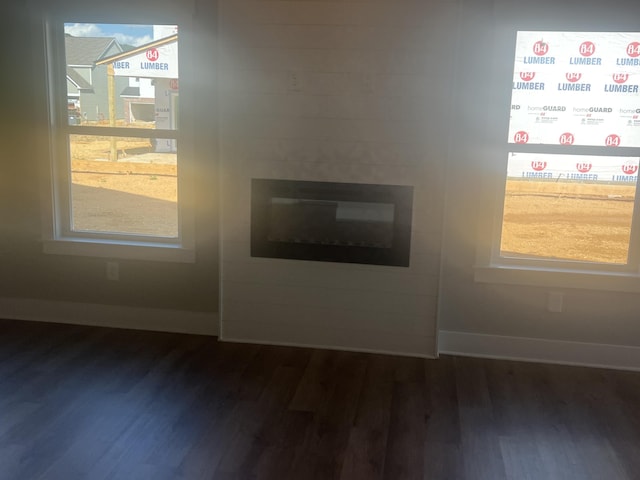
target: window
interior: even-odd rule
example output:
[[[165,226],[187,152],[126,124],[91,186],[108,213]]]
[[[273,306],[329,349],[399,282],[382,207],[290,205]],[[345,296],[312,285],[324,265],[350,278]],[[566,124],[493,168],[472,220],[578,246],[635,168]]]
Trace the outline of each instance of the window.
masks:
[[[638,171],[640,156],[640,33],[606,33],[521,31],[517,32],[508,135],[502,146],[504,166],[504,195],[499,203],[489,263],[493,266],[550,270],[602,272],[636,274],[640,266],[640,208],[636,208]]]
[[[47,28],[47,52],[52,139],[53,203],[50,240],[44,250],[53,253],[72,253],[114,257],[151,258],[183,261],[192,261],[191,223],[184,203],[183,133],[179,127],[180,110],[179,37],[177,24],[97,23],[64,21],[49,21]]]

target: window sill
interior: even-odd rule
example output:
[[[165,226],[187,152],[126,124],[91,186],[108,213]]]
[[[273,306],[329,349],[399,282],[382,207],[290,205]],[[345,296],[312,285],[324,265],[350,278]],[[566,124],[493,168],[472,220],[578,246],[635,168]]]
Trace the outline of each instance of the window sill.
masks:
[[[640,273],[586,270],[582,271],[573,270],[499,265],[476,266],[474,277],[475,281],[481,283],[488,283],[540,287],[549,287],[607,291],[629,292],[636,293],[640,292]]]
[[[131,242],[73,238],[60,238],[60,239],[44,241],[43,250],[45,254],[51,254],[123,259],[185,263],[195,263],[195,251],[178,244],[167,244],[140,242]]]

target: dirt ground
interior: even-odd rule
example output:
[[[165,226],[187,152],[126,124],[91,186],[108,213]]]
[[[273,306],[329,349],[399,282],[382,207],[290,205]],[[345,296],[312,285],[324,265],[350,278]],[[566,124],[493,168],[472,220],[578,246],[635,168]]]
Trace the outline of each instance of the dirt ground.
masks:
[[[503,229],[501,248],[502,254],[511,254],[608,263],[626,263],[635,193],[635,186],[508,180],[506,188]]]
[[[153,154],[149,139],[118,139],[117,145],[119,157],[117,163],[109,160],[110,143],[107,137],[83,137],[75,136],[71,143],[71,160],[73,223],[76,230],[116,232],[174,237],[178,234],[177,197],[177,167],[174,154]]]

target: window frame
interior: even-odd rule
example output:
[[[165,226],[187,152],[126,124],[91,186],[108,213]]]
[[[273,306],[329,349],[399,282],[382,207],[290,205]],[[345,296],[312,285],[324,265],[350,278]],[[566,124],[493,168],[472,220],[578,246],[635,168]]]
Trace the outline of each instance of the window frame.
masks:
[[[177,113],[180,130],[101,126],[69,125],[67,111],[66,60],[64,42],[64,23],[132,24],[165,24],[178,25],[180,36],[178,43],[180,78],[186,77],[191,64],[184,44],[190,42],[188,17],[182,12],[170,11],[160,17],[149,16],[146,12],[120,6],[117,14],[94,8],[81,12],[48,14],[43,19],[44,67],[46,71],[46,97],[49,138],[48,145],[49,181],[50,193],[44,215],[43,247],[44,253],[71,255],[193,263],[195,259],[194,212],[188,205],[193,205],[193,178],[190,160],[193,156],[192,126],[189,118],[185,114],[185,105],[193,105],[188,81],[180,81],[180,108]],[[169,237],[111,232],[78,231],[72,229],[72,207],[69,141],[71,135],[88,135],[108,137],[171,139],[177,141],[178,237]]]
[[[533,286],[546,286],[636,292],[640,291],[640,181],[636,186],[634,205],[626,264],[619,264],[562,259],[502,256],[500,252],[504,213],[508,160],[510,152],[549,154],[633,157],[640,157],[640,147],[616,147],[510,143],[508,137],[512,99],[512,80],[514,76],[517,33],[521,31],[548,32],[599,32],[589,26],[536,28],[526,24],[503,29],[496,29],[494,48],[496,55],[491,81],[494,87],[490,96],[493,107],[491,111],[499,120],[492,119],[495,126],[490,132],[493,147],[488,149],[494,157],[491,170],[493,174],[485,186],[486,190],[493,193],[487,195],[491,213],[490,225],[480,225],[480,240],[476,253],[475,278],[476,282],[511,284]],[[632,32],[624,28],[611,28],[607,32]]]

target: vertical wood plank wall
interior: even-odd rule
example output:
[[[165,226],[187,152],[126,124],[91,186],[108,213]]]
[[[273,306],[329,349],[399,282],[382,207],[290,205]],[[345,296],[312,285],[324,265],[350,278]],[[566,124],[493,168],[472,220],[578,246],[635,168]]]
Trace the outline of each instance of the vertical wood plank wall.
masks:
[[[426,356],[435,355],[436,317],[439,274],[444,165],[448,142],[447,123],[450,118],[451,75],[454,58],[457,8],[455,2],[383,1],[270,1],[222,0],[219,5],[219,60],[222,211],[221,301],[222,339],[324,346]],[[411,266],[407,268],[251,258],[249,254],[250,178],[269,178],[411,185],[415,186]]]

